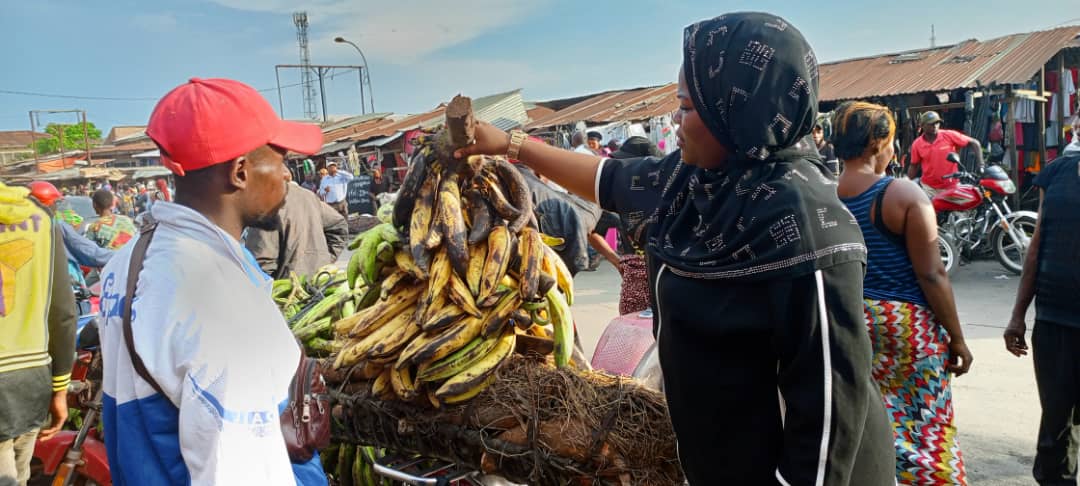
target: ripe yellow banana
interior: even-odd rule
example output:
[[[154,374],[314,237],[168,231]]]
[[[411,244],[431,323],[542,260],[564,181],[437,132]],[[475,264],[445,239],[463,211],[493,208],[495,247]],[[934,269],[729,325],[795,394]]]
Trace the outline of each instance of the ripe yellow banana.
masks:
[[[394,399],[396,395],[393,390],[391,380],[392,369],[388,367],[372,382],[372,395],[382,400],[387,401]]]
[[[447,304],[446,293],[439,293],[431,304],[425,307],[422,306],[418,307],[416,321],[421,326],[429,320],[434,317],[434,315],[444,308]]]
[[[469,314],[477,317],[481,316],[481,312],[477,307],[475,300],[468,287],[462,279],[455,273],[451,275],[450,281],[450,285],[447,291],[449,299],[460,307]]]
[[[368,359],[373,360],[390,362],[395,361],[400,350],[412,340],[421,330],[415,323],[412,316],[404,315],[406,323],[399,326],[392,332],[373,346],[366,355]],[[383,327],[386,328],[391,327],[389,323]],[[372,334],[369,338],[378,333],[378,332]]]
[[[397,366],[403,366],[410,363],[422,366],[441,359],[454,353],[480,335],[483,320],[473,317],[466,317],[453,325],[438,333],[427,333],[424,337],[415,339],[401,353]]]
[[[464,279],[468,271],[469,253],[467,241],[467,234],[461,204],[461,197],[457,175],[446,177],[439,194],[439,212],[437,216],[437,221],[443,233],[443,239],[451,265],[458,276]]]
[[[423,382],[435,382],[444,380],[456,375],[470,367],[479,359],[489,354],[502,337],[502,335],[483,337],[477,335],[462,347],[436,361],[430,361],[423,364],[418,368],[417,378]]]
[[[411,367],[406,366],[401,368],[390,368],[390,376],[391,386],[395,394],[403,401],[411,401],[417,397],[417,392],[415,380]]]
[[[426,332],[438,332],[454,324],[466,314],[462,308],[454,304],[450,304],[444,306],[436,312],[420,326]]]
[[[517,219],[522,213],[508,201],[502,190],[498,181],[493,174],[486,173],[486,171],[474,178],[474,183],[485,197],[486,200],[492,204],[493,208],[501,218],[513,221]]]
[[[362,355],[359,348],[357,346],[361,340],[355,339],[346,343],[342,349],[337,355],[333,364],[333,369],[340,369],[348,367],[358,363]]]
[[[414,261],[423,273],[427,273],[426,263],[428,262],[427,249],[424,245],[431,227],[434,214],[434,203],[438,180],[437,171],[433,171],[424,181],[417,198],[410,221],[409,236],[410,253]]]
[[[570,272],[565,263],[551,247],[544,245],[543,248],[544,255],[543,264],[544,271],[550,275],[556,278],[557,285],[564,295],[566,300],[567,304],[572,306],[574,301],[574,292],[573,277]]]
[[[481,333],[484,336],[496,335],[502,331],[508,323],[511,316],[514,312],[521,304],[520,294],[516,291],[510,290],[501,297],[498,302],[484,317]]]
[[[533,215],[533,205],[532,194],[522,173],[505,159],[499,158],[494,160],[493,166],[495,174],[506,190],[511,203],[520,213],[517,218],[509,222],[508,227],[513,234],[522,230]]]
[[[382,300],[386,300],[393,292],[397,286],[412,278],[410,274],[403,270],[398,270],[382,281],[380,291],[380,296]]]
[[[418,267],[409,252],[403,249],[397,251],[394,256],[396,265],[399,269],[407,272],[415,278],[422,280],[427,278],[427,274]]]
[[[386,348],[387,345],[392,346],[400,343],[388,342],[388,338],[396,334],[410,334],[414,335],[418,332],[408,328],[415,327],[413,320],[414,310],[410,308],[401,312],[380,326],[356,344],[356,352],[360,353],[362,358],[371,358],[376,357],[376,352],[378,357],[385,357],[382,353]]]
[[[427,292],[424,298],[425,306],[429,308],[429,313],[431,304],[435,301],[438,296],[442,295],[449,284],[450,276],[453,271],[451,267],[447,253],[445,249],[440,249],[436,254],[431,264],[430,277],[428,283]]]
[[[498,369],[511,355],[514,349],[516,334],[511,330],[506,330],[492,351],[477,361],[471,366],[450,378],[436,390],[436,396],[445,404],[461,403],[477,395],[491,383]]]
[[[541,261],[543,257],[543,244],[537,231],[527,227],[521,230],[518,246],[518,255],[520,260],[519,275],[520,292],[524,300],[534,300],[539,297],[538,293],[541,268]]]
[[[492,229],[488,239],[488,249],[483,270],[478,298],[480,305],[484,306],[489,297],[495,292],[499,283],[506,274],[510,260],[510,253],[512,242],[510,233],[505,226],[500,225]]]
[[[487,244],[474,244],[470,250],[470,258],[466,276],[466,282],[470,291],[475,299],[479,296],[482,275],[487,254]]]
[[[366,336],[391,319],[414,306],[423,289],[421,286],[409,286],[391,295],[388,299],[379,301],[373,305],[354,314],[350,319],[355,318],[356,322],[347,333],[349,337],[361,337]]]
[[[450,209],[447,205],[450,197],[457,197],[459,200],[459,195],[446,197],[448,191],[453,190],[455,194],[457,193],[456,174],[452,173],[441,176],[434,200],[434,212],[428,234],[424,241],[424,246],[429,250],[433,250],[442,244],[444,237],[445,229],[444,222],[449,216]],[[455,217],[460,218],[460,208],[458,213]]]

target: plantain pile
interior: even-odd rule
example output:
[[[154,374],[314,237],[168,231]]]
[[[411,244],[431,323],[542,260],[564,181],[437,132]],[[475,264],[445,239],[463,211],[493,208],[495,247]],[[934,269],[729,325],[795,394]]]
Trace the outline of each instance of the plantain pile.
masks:
[[[327,356],[341,350],[338,341],[333,340],[333,322],[354,314],[361,302],[353,296],[358,295],[346,281],[344,272],[331,264],[320,269],[315,276],[309,278],[292,273],[288,279],[275,280],[272,285],[272,295],[282,312],[290,329],[303,346],[307,355],[316,356]]]
[[[495,379],[495,371],[516,351],[552,356],[554,366],[563,367],[570,363],[574,330],[569,308],[573,298],[572,276],[551,246],[562,241],[539,233],[533,215],[531,194],[522,175],[504,159],[475,156],[463,161],[440,157],[437,138],[423,140],[399,191],[390,220],[358,236],[352,245],[356,249],[347,266],[347,285],[363,295],[358,312],[332,323],[341,349],[334,359],[334,369],[351,369],[353,378],[372,381],[373,394],[386,400],[425,401],[436,407],[464,402],[477,395]]]

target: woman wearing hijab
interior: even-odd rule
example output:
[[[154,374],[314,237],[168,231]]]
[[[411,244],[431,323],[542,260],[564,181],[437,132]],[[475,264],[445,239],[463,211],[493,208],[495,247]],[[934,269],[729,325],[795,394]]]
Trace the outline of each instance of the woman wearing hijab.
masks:
[[[897,479],[904,485],[966,485],[965,469],[956,436],[949,372],[959,376],[967,372],[973,360],[961,330],[949,278],[940,258],[935,211],[920,187],[906,179],[895,179],[884,174],[894,155],[895,122],[887,107],[857,102],[841,105],[834,114],[834,144],[837,155],[846,164],[836,191],[858,221],[868,249],[868,261],[863,293],[866,319],[873,351],[873,376],[881,390],[888,415],[892,419],[895,437]]]
[[[895,465],[892,436],[878,390],[870,375],[870,345],[863,318],[862,279],[866,253],[858,225],[836,197],[836,184],[808,138],[817,113],[818,72],[816,58],[801,33],[783,19],[762,13],[736,13],[690,25],[684,32],[683,66],[679,76],[678,150],[664,159],[603,159],[527,142],[523,133],[507,134],[485,123],[477,127],[476,142],[455,155],[492,154],[517,159],[574,192],[620,215],[646,251],[657,341],[671,418],[677,436],[681,462],[690,484],[894,485]]]

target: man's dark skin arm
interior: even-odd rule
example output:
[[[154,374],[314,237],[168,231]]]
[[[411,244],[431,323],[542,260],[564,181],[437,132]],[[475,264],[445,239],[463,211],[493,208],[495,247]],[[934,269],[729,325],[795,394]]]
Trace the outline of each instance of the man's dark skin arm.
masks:
[[[342,215],[328,205],[320,201],[316,201],[322,222],[323,230],[329,252],[334,259],[345,249],[349,241],[348,228],[348,223]]]
[[[1025,317],[1028,309],[1035,296],[1037,269],[1038,271],[1038,256],[1041,238],[1041,216],[1037,221],[1035,230],[1026,253],[1020,282],[1011,317],[1004,334],[1006,349],[1017,357],[1021,357],[1027,354],[1028,348],[1025,337],[1026,327]],[[1040,190],[1039,214],[1042,215],[1042,203],[1045,191]]]
[[[619,268],[619,258],[617,254],[610,246],[604,237],[594,232],[590,232],[588,238],[589,245],[595,250],[617,269]]]
[[[985,164],[982,151],[981,144],[975,139],[969,137],[969,142],[967,146],[975,154],[976,160],[976,165],[975,169],[977,174],[982,173],[985,168]]]
[[[67,390],[75,355],[75,337],[77,325],[76,306],[70,278],[67,273],[67,259],[59,227],[54,226],[53,236],[54,242],[50,297],[48,316],[48,351],[51,358],[53,396],[49,406],[50,422],[40,431],[39,436],[42,440],[47,440],[58,432],[68,416],[67,401]]]
[[[920,165],[909,163],[907,173],[908,178],[914,180],[918,180],[921,175]]]

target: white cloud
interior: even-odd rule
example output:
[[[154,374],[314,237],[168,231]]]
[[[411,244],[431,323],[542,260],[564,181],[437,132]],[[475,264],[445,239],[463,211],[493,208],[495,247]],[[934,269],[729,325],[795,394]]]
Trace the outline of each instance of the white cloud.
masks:
[[[389,2],[334,0],[309,0],[298,2],[283,0],[210,0],[221,5],[238,10],[272,13],[289,14],[296,11],[308,12],[311,33],[329,39],[312,39],[313,57],[340,57],[341,46],[333,46],[324,41],[340,35],[358,44],[369,59],[400,64],[410,64],[432,53],[473,39],[498,28],[521,21],[529,14],[543,7],[543,1],[523,2],[508,2],[504,0],[460,0],[451,4],[438,0],[401,0]]]
[[[166,12],[167,13],[143,13],[134,15],[131,21],[132,25],[148,31],[159,32],[172,31],[177,27],[178,21],[174,14]]]

